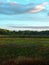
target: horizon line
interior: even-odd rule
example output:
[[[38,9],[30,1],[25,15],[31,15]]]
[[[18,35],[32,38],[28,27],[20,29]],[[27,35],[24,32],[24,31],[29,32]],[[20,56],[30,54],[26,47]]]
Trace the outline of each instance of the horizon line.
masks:
[[[49,26],[10,26],[8,27],[17,28],[39,28],[37,29],[41,28],[45,28],[43,29],[48,28],[49,28]]]

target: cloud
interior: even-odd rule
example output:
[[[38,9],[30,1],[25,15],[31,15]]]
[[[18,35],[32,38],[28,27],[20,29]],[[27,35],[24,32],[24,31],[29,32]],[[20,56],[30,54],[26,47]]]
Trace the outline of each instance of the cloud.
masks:
[[[33,9],[27,12],[30,13],[36,13],[41,11],[45,9],[45,7],[39,5],[37,6]]]
[[[42,5],[46,5],[49,4],[49,2],[43,2]]]
[[[8,3],[4,3],[0,4],[0,14],[15,15],[17,14],[30,13],[36,13],[41,11],[45,9],[45,5],[49,4],[47,3],[49,2],[45,2],[41,4],[37,5],[31,4],[33,3],[25,5],[14,3],[16,2],[10,2]],[[30,7],[30,5],[31,5],[31,6]]]
[[[45,5],[49,4],[47,3],[49,2],[45,2],[39,5],[37,5],[34,7],[35,8],[27,12],[30,13],[34,13],[39,12],[45,9]]]
[[[10,2],[7,4],[14,6],[14,5],[18,5],[18,4],[14,2]]]
[[[49,27],[49,26],[16,26],[12,25],[8,27],[11,28],[27,28],[38,29],[48,29]]]

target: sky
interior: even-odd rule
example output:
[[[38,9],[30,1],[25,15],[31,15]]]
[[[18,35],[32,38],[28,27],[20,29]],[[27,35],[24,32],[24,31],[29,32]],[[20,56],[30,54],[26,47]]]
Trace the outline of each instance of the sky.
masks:
[[[13,30],[19,30],[21,27],[21,31],[22,30],[26,29],[27,31],[27,29],[32,30],[32,28],[23,28],[23,26],[31,27],[35,27],[34,30],[36,30],[36,27],[39,27],[39,29],[37,30],[39,30],[43,29],[42,27],[41,29],[40,26],[43,27],[43,26],[46,27],[48,26],[49,27],[49,0],[0,0],[0,28],[8,29]],[[49,29],[49,28],[45,28],[44,29],[48,29]],[[18,29],[17,27],[18,25]],[[19,26],[20,26],[20,27],[19,28]]]

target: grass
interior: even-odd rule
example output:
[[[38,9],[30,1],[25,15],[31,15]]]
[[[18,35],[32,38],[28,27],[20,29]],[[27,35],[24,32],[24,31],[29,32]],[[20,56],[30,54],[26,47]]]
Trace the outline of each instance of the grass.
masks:
[[[35,44],[33,43],[38,44],[45,44],[43,45],[47,44],[45,45],[49,44],[49,38],[0,38],[0,44],[14,44],[12,43],[17,44]]]
[[[41,65],[42,65],[42,63],[46,63],[44,65],[46,64],[47,65],[48,61],[49,61],[49,38],[0,38],[0,62],[2,65],[8,65],[9,62],[9,65],[12,65],[13,64],[13,65],[24,65],[24,64],[27,65],[28,62],[28,65],[29,65],[29,63],[32,63],[32,65],[34,65],[35,64],[35,65],[37,65],[37,64],[35,64],[35,63],[37,63],[38,61],[39,65],[40,65],[41,62]],[[30,61],[29,59],[31,59]],[[25,64],[25,62],[27,63]],[[15,64],[13,64],[14,62]],[[24,64],[23,63],[24,62]],[[34,62],[34,64],[33,63]],[[21,63],[19,64],[19,63]],[[21,60],[20,60],[21,59]],[[17,60],[18,60],[18,61]],[[20,62],[21,61],[21,62]],[[26,62],[27,61],[27,62]],[[13,62],[13,63],[12,62]],[[7,64],[6,64],[7,63]],[[12,63],[12,64],[11,63]],[[18,63],[18,64],[17,63]],[[31,64],[30,65],[31,65]]]

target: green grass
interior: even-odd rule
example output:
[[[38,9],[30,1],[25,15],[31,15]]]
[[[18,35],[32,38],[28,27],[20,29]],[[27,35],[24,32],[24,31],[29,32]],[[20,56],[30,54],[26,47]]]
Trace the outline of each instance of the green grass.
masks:
[[[14,44],[12,43],[17,44],[45,44],[43,45],[47,44],[46,45],[48,44],[49,46],[49,38],[0,38],[0,44]]]
[[[43,58],[45,61],[45,59],[49,61],[49,38],[0,38],[0,61],[3,63],[5,60],[7,62],[9,58],[9,60],[12,59],[16,59],[20,57],[20,60],[23,56],[23,59],[27,57],[30,58],[30,56],[33,60],[33,58],[36,59],[41,59],[44,63]],[[35,61],[35,63],[36,63],[36,62]]]
[[[45,56],[49,56],[48,53],[49,55],[49,38],[0,38],[0,56],[9,56],[7,55],[14,56],[42,56],[42,58],[45,54]]]

